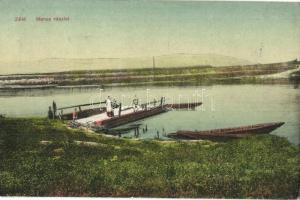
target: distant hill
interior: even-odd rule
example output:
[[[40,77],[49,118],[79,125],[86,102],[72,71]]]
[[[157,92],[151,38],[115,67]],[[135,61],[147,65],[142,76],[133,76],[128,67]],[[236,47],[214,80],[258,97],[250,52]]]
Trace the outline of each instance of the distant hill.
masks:
[[[153,57],[134,57],[132,58],[84,58],[80,59],[58,58],[51,58],[34,61],[23,62],[13,63],[8,63],[0,62],[0,74],[32,73],[53,72],[63,71],[78,70],[86,70],[109,69],[134,68],[145,68],[153,66]],[[172,67],[195,66],[209,65],[216,66],[244,65],[249,64],[254,64],[249,61],[237,58],[227,56],[212,54],[173,54],[169,55],[155,56],[155,67]]]
[[[170,55],[165,55],[156,57],[156,62],[157,67],[166,67],[187,66],[208,65],[217,66],[224,66],[239,65],[254,64],[254,63],[247,60],[237,58],[228,56],[213,54],[172,54]]]

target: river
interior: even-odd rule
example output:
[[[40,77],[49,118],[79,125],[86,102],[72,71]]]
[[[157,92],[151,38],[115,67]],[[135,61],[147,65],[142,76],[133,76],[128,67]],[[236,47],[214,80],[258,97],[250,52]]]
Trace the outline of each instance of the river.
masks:
[[[292,85],[215,85],[211,86],[166,87],[157,86],[141,87],[114,87],[101,90],[96,88],[74,89],[58,89],[38,90],[4,93],[0,94],[0,113],[13,117],[23,117],[46,116],[48,108],[54,99],[59,107],[84,103],[96,102],[100,100],[104,100],[108,95],[125,104],[130,104],[135,95],[139,98],[141,103],[158,99],[162,96],[166,97],[167,102],[189,102],[202,101],[203,105],[199,107],[194,111],[172,111],[142,120],[142,127],[148,126],[148,130],[145,134],[140,131],[140,137],[146,139],[151,139],[157,136],[157,131],[162,138],[163,130],[167,133],[173,132],[179,130],[201,130],[249,125],[259,123],[275,122],[282,121],[286,123],[283,126],[272,132],[272,134],[285,137],[292,143],[296,144],[300,143],[299,135],[300,125],[300,89],[296,88]],[[132,132],[125,136],[133,136]]]

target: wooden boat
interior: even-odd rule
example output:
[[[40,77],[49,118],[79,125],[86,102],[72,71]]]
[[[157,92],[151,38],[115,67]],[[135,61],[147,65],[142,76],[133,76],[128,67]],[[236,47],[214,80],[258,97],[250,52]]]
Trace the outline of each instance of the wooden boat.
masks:
[[[65,120],[73,120],[73,112],[65,113],[62,112],[69,109],[77,109],[77,119],[81,119],[90,117],[95,115],[104,114],[105,114],[107,108],[103,107],[102,107],[82,109],[83,107],[99,105],[100,104],[105,104],[105,101],[102,102],[98,102],[91,104],[91,103],[76,105],[64,107],[56,109],[57,112],[55,118],[57,118]],[[187,103],[173,104],[163,104],[164,100],[163,96],[160,101],[160,104],[156,106],[158,102],[158,101],[141,104],[140,107],[144,110],[150,111],[153,107],[161,107],[162,104],[165,110],[166,109],[194,109],[202,104],[202,102]],[[114,107],[119,110],[120,105],[122,104],[119,104]],[[122,107],[122,113],[124,109]],[[139,113],[135,113],[138,114],[139,116]],[[55,110],[54,107],[53,110]],[[126,107],[125,110],[127,109]]]
[[[162,104],[158,106],[149,106],[151,105],[146,106],[140,105],[142,106],[137,106],[136,108],[132,107],[123,107],[114,109],[114,113],[113,117],[109,117],[106,112],[101,113],[97,115],[94,115],[89,117],[76,120],[76,122],[77,122],[85,126],[89,126],[95,129],[108,129],[123,125],[129,123],[133,122],[149,117],[163,113],[169,111],[171,107],[170,104]],[[196,106],[201,105],[200,101],[199,103],[194,103],[191,107],[195,108]],[[179,107],[180,107],[180,104],[174,104]],[[184,108],[186,104],[185,103],[182,107],[183,108]]]
[[[202,105],[202,102],[196,102],[194,103],[188,103],[172,104],[168,104],[164,105],[168,108],[173,109],[194,109],[198,106]]]
[[[102,120],[95,121],[94,124],[95,126],[107,128],[111,128],[126,124],[132,122],[136,121],[149,117],[160,114],[164,112],[167,112],[167,110],[165,106],[160,106],[152,108],[149,109],[139,110],[127,113],[123,115],[118,116]]]
[[[247,126],[238,127],[230,128],[217,129],[201,131],[176,131],[178,132],[168,134],[167,137],[176,139],[197,140],[199,139],[204,140],[219,140],[234,139],[246,137],[251,135],[260,134],[265,134],[269,133],[284,124],[284,122],[277,122],[273,123],[266,123]]]
[[[107,112],[105,107],[101,107],[99,108],[93,108],[81,110],[80,109],[77,113],[77,119],[80,119],[85,118],[90,116],[99,114]],[[173,104],[169,104],[163,105],[166,107],[164,108],[173,109],[177,109],[175,110],[184,109],[194,109],[202,104],[201,102],[196,102],[198,103],[191,103]],[[64,114],[60,114],[62,115],[55,117],[65,120],[72,120],[73,118],[73,113],[68,113]],[[77,106],[76,106],[76,107],[80,108]],[[60,108],[59,110],[61,110]]]

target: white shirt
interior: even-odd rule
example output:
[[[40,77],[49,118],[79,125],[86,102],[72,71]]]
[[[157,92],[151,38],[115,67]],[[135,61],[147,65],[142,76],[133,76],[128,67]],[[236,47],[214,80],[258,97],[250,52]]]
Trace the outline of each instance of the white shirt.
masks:
[[[108,99],[106,101],[106,110],[107,112],[111,112],[112,110],[111,101],[112,100]]]

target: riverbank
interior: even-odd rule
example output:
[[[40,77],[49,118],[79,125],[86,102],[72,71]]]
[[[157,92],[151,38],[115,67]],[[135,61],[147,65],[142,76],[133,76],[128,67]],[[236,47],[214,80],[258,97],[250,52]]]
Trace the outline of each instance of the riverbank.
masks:
[[[148,141],[111,138],[80,130],[68,129],[61,121],[52,121],[42,118],[0,118],[0,155],[1,159],[0,168],[0,195],[35,196],[90,196],[181,197],[224,198],[294,198],[298,196],[300,168],[299,163],[300,147],[289,143],[286,139],[271,135],[260,136],[237,140],[226,143],[214,143],[206,141],[189,143],[185,142],[177,142],[167,143],[154,140]]]
[[[42,89],[56,88],[99,87],[127,86],[152,85],[200,85],[223,84],[235,84],[264,83],[268,84],[281,83],[285,84],[290,83],[289,77],[284,78],[280,77],[262,77],[269,75],[297,69],[299,63],[295,61],[289,61],[291,62],[264,64],[262,64],[239,66],[215,67],[211,66],[194,66],[186,67],[164,68],[123,69],[115,70],[92,70],[72,71],[52,73],[25,74],[5,75],[0,76],[0,82],[1,90]]]

